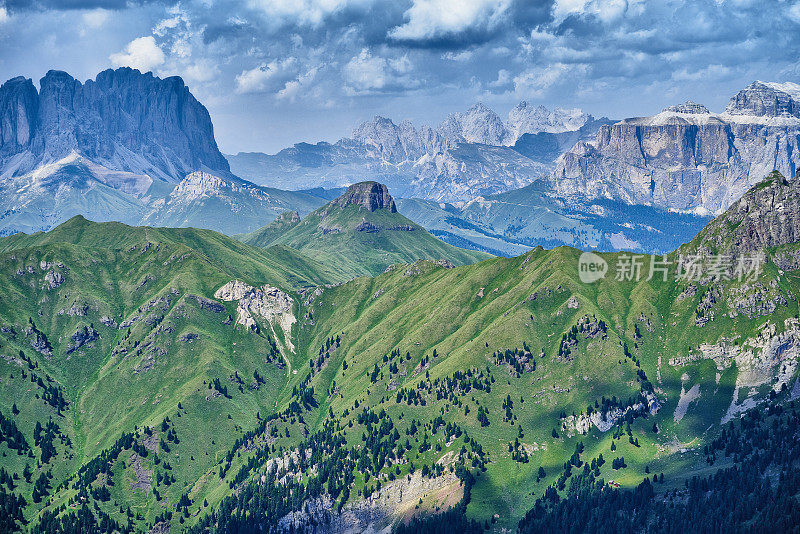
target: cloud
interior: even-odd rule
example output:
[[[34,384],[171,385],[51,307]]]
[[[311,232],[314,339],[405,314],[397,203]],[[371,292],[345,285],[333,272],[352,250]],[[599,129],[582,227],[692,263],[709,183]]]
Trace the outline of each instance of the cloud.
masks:
[[[689,81],[694,82],[712,79],[721,80],[729,78],[733,71],[733,68],[718,64],[712,64],[705,68],[701,68],[696,70],[691,70],[684,68],[673,72],[671,76],[672,80],[683,82]]]
[[[371,4],[371,0],[249,0],[249,7],[258,10],[268,17],[270,22],[276,25],[288,24],[293,25],[319,27],[325,19],[350,7],[365,7]]]
[[[274,60],[268,63],[264,63],[252,69],[242,71],[235,79],[237,93],[242,94],[257,93],[273,91],[279,86],[285,83],[287,76],[291,78],[296,70],[296,66],[297,60],[293,56],[280,61]]]
[[[543,96],[546,91],[569,75],[576,78],[585,70],[585,66],[556,63],[555,64],[529,69],[514,77],[513,81],[515,94],[523,98],[537,98]]]
[[[93,9],[86,12],[81,17],[85,26],[91,29],[98,29],[104,26],[109,19],[111,14],[109,10],[98,8],[97,9]]]
[[[126,66],[138,69],[144,72],[149,71],[161,65],[165,62],[165,56],[163,51],[157,44],[153,36],[144,36],[133,40],[125,47],[124,51],[110,55],[109,58],[116,67]]]
[[[400,41],[428,41],[446,38],[450,38],[471,30],[486,30],[494,28],[502,19],[510,4],[510,0],[465,0],[457,3],[450,0],[414,0],[411,6],[405,13],[406,23],[392,29],[389,33],[390,38]]]
[[[188,66],[183,70],[183,76],[192,82],[203,83],[210,81],[216,78],[220,73],[218,66],[210,59],[201,58]]]
[[[350,88],[357,92],[373,90],[380,90],[385,88],[388,82],[387,69],[387,63],[385,59],[380,57],[373,57],[369,49],[363,48],[359,55],[352,58],[345,66],[343,70],[344,79],[348,82]]]
[[[800,3],[790,4],[787,13],[790,19],[797,23],[800,23]]]
[[[643,3],[643,0],[556,0],[553,10],[553,14],[557,22],[561,21],[571,15],[586,16],[593,16],[603,22],[608,23],[613,21],[624,15],[628,9],[638,9],[639,5]]]
[[[489,84],[492,87],[502,87],[508,85],[511,81],[511,74],[508,70],[504,69],[500,69],[498,72],[497,79]]]
[[[458,52],[449,51],[441,55],[441,59],[452,61],[459,62],[466,62],[472,59],[474,52],[466,50]]]
[[[5,22],[9,19],[9,16],[8,11],[5,6],[0,6],[0,24],[4,23]]]
[[[275,96],[279,99],[285,99],[294,102],[302,92],[310,87],[316,76],[319,69],[314,67],[296,79],[286,82],[283,89],[279,90]]]
[[[54,10],[59,11],[78,10],[102,8],[112,10],[123,10],[135,5],[143,5],[165,1],[166,0],[136,0],[132,1],[128,0],[9,0],[5,3],[10,11],[39,11]]]
[[[350,95],[355,95],[385,92],[394,92],[402,90],[415,88],[420,85],[418,78],[413,75],[414,66],[407,56],[386,59],[380,56],[374,56],[369,49],[363,48],[358,55],[351,58],[341,71],[346,84],[346,92]]]

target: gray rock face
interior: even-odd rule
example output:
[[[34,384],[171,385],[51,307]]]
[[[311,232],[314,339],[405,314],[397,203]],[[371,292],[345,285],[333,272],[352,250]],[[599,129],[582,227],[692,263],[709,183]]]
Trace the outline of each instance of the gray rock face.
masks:
[[[732,98],[725,110],[726,114],[735,115],[778,117],[784,117],[789,116],[800,117],[800,85],[792,83],[783,84],[768,82],[755,81]]]
[[[342,208],[352,205],[360,206],[371,212],[381,209],[386,209],[392,213],[396,213],[397,211],[394,200],[389,193],[387,186],[372,181],[368,181],[351,185],[344,194],[332,202]]]
[[[543,106],[531,106],[526,101],[522,101],[509,112],[506,127],[508,132],[506,142],[512,144],[525,134],[550,133],[561,133],[579,130],[595,119],[579,109],[570,109],[556,108],[551,111]]]
[[[16,77],[0,86],[0,158],[17,153],[27,147],[31,141],[33,133],[37,127],[38,109],[39,102],[37,92],[31,81],[22,77]]]
[[[697,238],[696,246],[730,254],[734,256],[764,251],[777,246],[800,242],[800,185],[797,178],[789,181],[779,173],[773,172],[763,181],[750,189],[721,216],[712,221]]]
[[[723,114],[708,113],[702,106],[690,103],[672,107],[654,116],[628,119],[600,129],[594,142],[577,144],[561,157],[552,178],[554,189],[561,195],[581,194],[591,198],[610,198],[634,204],[649,204],[665,208],[717,214],[721,213],[753,185],[774,169],[792,177],[800,164],[800,119],[795,114],[800,107],[800,87],[793,84],[767,84],[756,82],[734,96]]]
[[[42,165],[62,159],[74,152],[110,169],[143,174],[173,182],[196,170],[209,170],[229,174],[228,163],[217,148],[209,113],[191,94],[179,77],[162,79],[128,68],[102,71],[96,78],[83,84],[62,71],[49,71],[40,81],[41,90],[37,92],[31,80],[17,77],[0,86],[0,174],[7,176],[24,174]]]
[[[579,110],[547,109],[541,106],[535,107],[523,102],[512,110],[505,122],[492,110],[480,103],[466,111],[451,114],[436,127],[424,126],[416,127],[408,121],[397,124],[388,118],[377,117],[356,127],[351,137],[334,143],[299,144],[273,155],[253,153],[228,156],[235,173],[260,184],[289,189],[346,186],[357,176],[386,183],[397,196],[420,197],[443,202],[469,201],[479,196],[520,188],[551,172],[556,158],[580,138],[593,137],[605,119],[597,121]]]
[[[463,142],[484,144],[494,146],[504,145],[508,134],[505,124],[497,114],[480,102],[465,112],[451,114],[439,127],[439,131],[448,141],[448,146],[453,146]]]
[[[669,106],[662,111],[669,112],[692,114],[707,114],[711,112],[704,105],[698,104],[688,99],[685,103],[671,106]]]

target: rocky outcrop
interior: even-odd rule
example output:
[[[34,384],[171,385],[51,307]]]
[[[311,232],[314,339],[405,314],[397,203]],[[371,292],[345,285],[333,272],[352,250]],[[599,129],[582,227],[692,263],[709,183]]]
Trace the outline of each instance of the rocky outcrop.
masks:
[[[216,145],[211,120],[206,108],[195,99],[180,77],[160,78],[128,68],[102,71],[96,79],[81,83],[65,72],[49,71],[41,80],[38,94],[31,80],[17,77],[0,86],[0,175],[19,175],[76,153],[110,169],[144,174],[174,182],[194,170],[210,170],[223,173],[229,173],[229,166]]]
[[[693,102],[671,107],[654,116],[628,119],[600,128],[595,141],[579,143],[562,156],[552,177],[556,193],[567,196],[579,194],[594,198],[610,198],[634,204],[650,204],[665,208],[717,214],[722,212],[752,186],[774,169],[792,177],[800,164],[800,85],[755,82],[732,98],[723,114],[715,114]]]
[[[394,200],[389,193],[386,186],[373,181],[368,181],[351,185],[344,194],[334,200],[332,204],[344,208],[351,205],[358,206],[367,210],[373,212],[379,209],[385,209],[392,213],[396,213],[397,211]]]
[[[696,103],[688,99],[685,103],[671,106],[669,106],[662,111],[669,112],[689,114],[706,114],[711,113],[706,106]]]
[[[576,108],[571,109],[557,108],[550,110],[543,106],[531,106],[526,101],[522,101],[509,112],[506,127],[507,133],[505,141],[509,144],[513,144],[521,137],[526,134],[551,133],[556,134],[579,130],[595,118]]]
[[[294,302],[290,296],[277,288],[267,285],[258,288],[237,280],[232,280],[216,291],[214,297],[223,301],[238,301],[236,323],[252,330],[258,330],[258,324],[254,318],[258,317],[267,322],[273,329],[273,334],[276,326],[281,330],[283,342],[288,350],[295,351],[291,339],[291,329],[296,320],[293,312]]]
[[[322,534],[390,533],[393,522],[399,517],[408,517],[414,515],[421,499],[432,494],[448,495],[447,503],[452,506],[461,498],[463,491],[460,481],[453,473],[446,471],[443,475],[433,478],[422,477],[419,470],[414,473],[385,484],[382,489],[363,499],[346,504],[338,514],[335,510],[335,504],[327,494],[315,499],[306,500],[299,511],[289,513],[278,521],[279,531],[286,532],[292,530],[299,532],[309,529]]]
[[[689,247],[697,249],[706,249],[714,252],[727,253],[733,256],[761,252],[777,246],[800,242],[800,186],[797,178],[788,180],[778,172],[773,172],[765,179],[750,189],[722,215],[713,220]]]
[[[755,81],[732,98],[726,108],[725,113],[729,115],[735,115],[749,117],[795,117],[800,118],[800,85],[793,83],[779,83]]]

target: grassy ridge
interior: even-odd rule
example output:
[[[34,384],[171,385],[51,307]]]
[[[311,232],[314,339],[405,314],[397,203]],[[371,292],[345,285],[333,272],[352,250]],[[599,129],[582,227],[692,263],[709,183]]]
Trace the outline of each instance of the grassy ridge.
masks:
[[[755,281],[617,280],[611,275],[591,285],[580,281],[577,268],[580,251],[571,248],[537,249],[516,258],[495,258],[451,269],[429,260],[395,265],[379,275],[321,287],[393,259],[367,252],[392,248],[400,255],[418,253],[417,231],[345,232],[346,227],[363,223],[349,207],[295,226],[281,238],[282,246],[258,249],[208,231],[138,228],[74,219],[49,233],[0,239],[0,327],[0,410],[7,416],[15,402],[20,413],[13,417],[32,448],[20,456],[0,442],[6,468],[21,475],[26,464],[35,471],[29,483],[22,476],[15,492],[27,498],[26,517],[34,523],[65,504],[62,514],[76,508],[82,493],[119,524],[145,529],[159,520],[174,531],[200,524],[247,488],[271,488],[271,472],[332,494],[333,506],[355,505],[385,487],[423,474],[433,489],[394,510],[401,517],[440,510],[459,500],[460,485],[447,476],[469,470],[476,474],[467,516],[511,529],[550,485],[567,492],[576,453],[582,462],[605,458],[598,470],[603,480],[634,487],[651,472],[667,474],[662,490],[681,488],[685,476],[710,470],[700,449],[713,438],[731,407],[763,402],[780,383],[794,385],[797,356],[791,349],[776,349],[796,335],[798,273],[768,264]],[[237,304],[213,302],[214,290],[236,278],[255,285],[268,283],[286,290],[294,300],[293,350],[273,357],[270,325],[260,321],[258,334],[227,323]],[[122,447],[107,464],[109,472],[82,481],[79,471],[131,431],[136,447]],[[39,465],[45,452],[33,436],[35,424],[53,419],[66,439],[54,439],[57,456]],[[575,425],[597,410],[608,417],[631,408],[604,432],[592,426],[584,435]],[[32,374],[60,389],[70,404],[61,414],[44,400],[45,388],[29,381]],[[35,480],[50,470],[50,490],[42,504],[32,502]],[[100,336],[74,351],[74,333],[94,328]],[[51,355],[33,349],[37,330],[47,337]],[[385,228],[397,219],[379,211],[368,223]],[[364,267],[332,259],[355,252]],[[602,256],[612,267],[626,256],[606,253]],[[790,245],[769,249],[774,258],[794,249]],[[108,501],[91,496],[106,486],[111,494]],[[50,271],[63,274],[63,282],[52,287]],[[655,398],[659,410],[636,405]],[[321,225],[343,231],[316,235]],[[756,360],[730,354],[751,350]],[[296,451],[312,451],[304,462]],[[262,509],[264,523],[276,519]],[[165,522],[164,511],[177,512]]]

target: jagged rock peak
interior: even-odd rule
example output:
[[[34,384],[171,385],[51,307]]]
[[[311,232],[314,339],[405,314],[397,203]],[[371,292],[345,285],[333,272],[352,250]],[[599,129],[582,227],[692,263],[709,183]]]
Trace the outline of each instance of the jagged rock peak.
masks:
[[[723,214],[712,221],[696,238],[699,247],[710,248],[719,252],[729,252],[735,255],[740,254],[760,252],[773,247],[800,242],[800,185],[797,177],[791,180],[787,179],[779,171],[773,171],[763,180],[751,188],[736,202],[729,207]]]
[[[211,194],[218,193],[225,186],[225,181],[218,176],[203,172],[199,171],[189,174],[181,180],[172,192],[173,196],[196,198],[205,194]]]
[[[533,134],[542,132],[557,133],[578,130],[594,118],[590,115],[577,108],[567,109],[557,107],[551,110],[542,105],[536,106],[531,105],[526,101],[522,101],[508,113],[507,127],[510,137],[508,141],[512,144],[524,134],[528,133]]]
[[[350,185],[346,192],[332,202],[342,208],[352,205],[359,206],[364,208],[371,212],[381,209],[386,209],[392,213],[396,213],[397,211],[394,201],[385,185],[372,181],[366,181]]]
[[[737,93],[730,101],[724,113],[731,115],[745,115],[767,117],[800,117],[800,85],[791,82],[783,83],[755,81]]]
[[[709,109],[705,106],[701,104],[696,103],[688,99],[685,103],[671,106],[667,107],[662,111],[666,112],[670,112],[690,114],[708,114],[710,113]]]
[[[112,169],[144,174],[175,182],[192,171],[205,170],[229,174],[229,165],[217,146],[209,113],[194,97],[179,77],[160,78],[128,67],[100,72],[95,79],[82,83],[63,71],[51,70],[41,79],[38,93],[30,80],[18,76],[0,86],[0,169],[10,163],[10,173],[18,175],[63,158],[74,151],[94,162]]]

